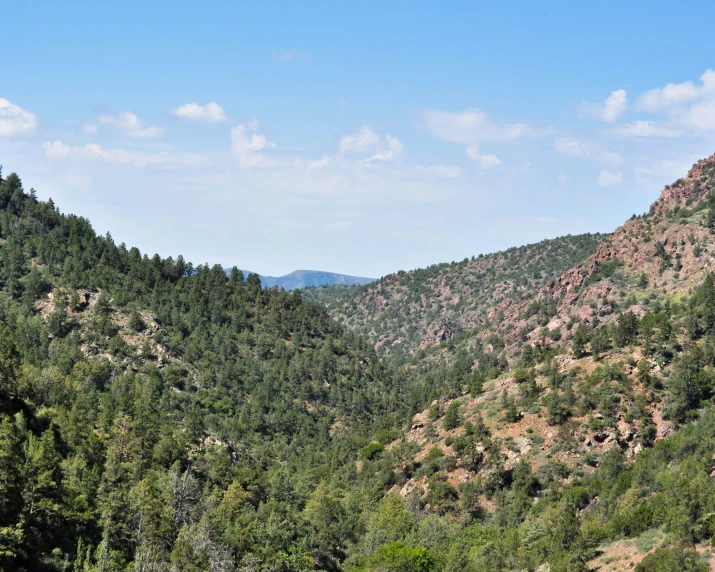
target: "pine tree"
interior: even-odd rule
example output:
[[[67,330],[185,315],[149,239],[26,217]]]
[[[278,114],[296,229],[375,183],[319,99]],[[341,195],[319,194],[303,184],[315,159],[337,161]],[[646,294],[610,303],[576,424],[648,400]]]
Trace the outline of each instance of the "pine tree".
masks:
[[[459,414],[461,403],[459,400],[455,400],[450,403],[446,411],[443,422],[443,428],[446,430],[450,430],[458,427],[461,423],[460,415]]]
[[[587,329],[584,324],[580,324],[574,334],[572,342],[572,350],[575,357],[580,358],[584,356],[586,352],[586,348],[589,341],[589,334]]]

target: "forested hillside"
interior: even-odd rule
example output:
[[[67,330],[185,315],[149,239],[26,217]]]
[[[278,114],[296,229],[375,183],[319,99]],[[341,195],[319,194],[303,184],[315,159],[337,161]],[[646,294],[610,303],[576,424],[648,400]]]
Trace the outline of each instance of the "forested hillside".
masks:
[[[3,570],[144,571],[515,571],[564,572],[589,570],[702,571],[715,566],[715,412],[715,156],[696,164],[685,178],[666,188],[648,214],[633,218],[609,236],[568,237],[469,261],[391,277],[372,286],[344,289],[339,299],[319,288],[308,294],[334,300],[335,308],[355,307],[360,321],[333,322],[324,306],[299,292],[262,288],[258,276],[146,255],[94,233],[89,222],[36,199],[13,173],[0,181],[0,565]],[[435,316],[456,319],[451,335],[427,338]],[[365,300],[384,300],[374,319],[361,305]]]
[[[257,277],[234,270],[228,278],[221,267],[193,266],[182,259],[151,257],[95,234],[87,220],[68,215],[24,192],[19,178],[13,174],[0,181],[0,561],[5,570],[116,570],[135,562],[136,570],[227,570],[242,562],[294,570],[293,561],[326,569],[337,567],[353,528],[350,518],[340,523],[347,531],[334,537],[323,529],[323,498],[335,494],[326,479],[337,472],[355,476],[355,467],[345,462],[383,426],[385,431],[409,409],[411,396],[400,379],[390,374],[363,340],[334,324],[318,304],[302,302],[299,292],[262,288]]]

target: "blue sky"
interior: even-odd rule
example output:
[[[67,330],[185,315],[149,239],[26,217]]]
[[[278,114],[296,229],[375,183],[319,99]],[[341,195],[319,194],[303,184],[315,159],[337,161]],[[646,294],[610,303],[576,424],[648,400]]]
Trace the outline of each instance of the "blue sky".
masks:
[[[5,173],[16,171],[43,199],[51,196],[63,211],[84,215],[100,231],[150,254],[184,255],[188,260],[239,266],[274,275],[301,268],[377,276],[570,233],[611,230],[633,213],[645,211],[664,185],[683,175],[694,161],[715,151],[715,43],[704,24],[715,17],[714,3],[630,2],[526,2],[496,3],[378,2],[50,3],[5,1],[0,39],[0,161]]]

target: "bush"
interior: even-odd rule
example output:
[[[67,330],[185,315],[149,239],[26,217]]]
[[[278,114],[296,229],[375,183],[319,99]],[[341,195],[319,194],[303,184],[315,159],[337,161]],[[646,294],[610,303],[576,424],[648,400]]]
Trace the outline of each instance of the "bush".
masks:
[[[459,497],[458,493],[454,486],[447,482],[443,481],[438,481],[430,484],[430,491],[428,497],[428,501],[433,508],[442,513],[446,512],[455,508],[455,504]]]
[[[143,331],[147,327],[141,316],[137,311],[133,311],[130,315],[128,324],[131,329],[137,332]]]
[[[445,414],[443,422],[443,428],[448,431],[457,427],[461,424],[461,419],[459,413],[461,402],[458,400],[454,400],[448,407]]]
[[[371,557],[366,560],[366,566],[359,568],[362,570],[387,570],[397,572],[432,572],[438,569],[437,562],[428,549],[422,546],[418,546],[413,548],[407,546],[400,542],[394,542],[379,547]]]
[[[384,450],[384,446],[381,444],[376,442],[372,442],[359,450],[359,455],[368,460],[371,460],[382,453]]]
[[[655,551],[644,558],[635,568],[635,572],[705,572],[711,569],[703,562],[702,557],[696,552],[692,550],[684,550],[676,548],[660,548]]]

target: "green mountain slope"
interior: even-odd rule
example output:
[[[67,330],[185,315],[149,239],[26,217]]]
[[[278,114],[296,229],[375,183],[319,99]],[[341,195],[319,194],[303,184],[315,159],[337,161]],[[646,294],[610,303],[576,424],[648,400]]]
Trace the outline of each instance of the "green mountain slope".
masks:
[[[220,266],[194,268],[181,258],[149,257],[94,233],[86,219],[60,214],[51,203],[42,203],[23,191],[19,178],[12,174],[0,182],[0,561],[4,570],[121,570],[133,561],[138,569],[231,569],[241,561],[271,563],[305,558],[328,570],[336,567],[348,538],[323,540],[319,517],[304,511],[322,480],[340,469],[378,426],[388,427],[410,407],[404,384],[387,370],[364,341],[332,322],[320,305],[302,301],[299,293],[262,289],[255,276],[244,281],[239,270],[227,277]]]

